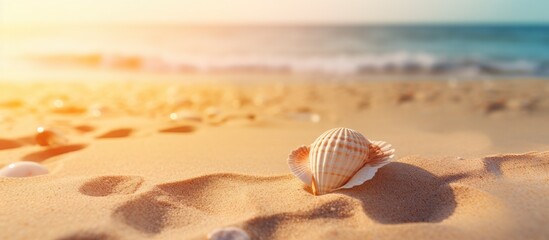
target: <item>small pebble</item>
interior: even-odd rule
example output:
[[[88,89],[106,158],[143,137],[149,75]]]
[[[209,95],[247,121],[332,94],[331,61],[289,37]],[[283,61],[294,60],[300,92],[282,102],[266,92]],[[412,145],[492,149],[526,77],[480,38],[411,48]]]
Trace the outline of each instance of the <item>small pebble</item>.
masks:
[[[0,176],[5,177],[28,177],[46,174],[49,172],[45,167],[35,162],[21,161],[23,162],[18,162],[10,164],[4,168],[0,169]]]
[[[457,157],[456,160],[465,160],[465,158],[461,157]]]
[[[210,240],[249,240],[251,239],[247,233],[243,230],[239,228],[233,227],[224,227],[226,228],[221,228],[215,229],[206,236]]]
[[[45,127],[38,127],[36,131],[38,132],[35,136],[35,140],[38,145],[43,146],[50,147],[63,145],[67,143],[67,139],[64,137],[59,133],[53,130],[46,129]]]

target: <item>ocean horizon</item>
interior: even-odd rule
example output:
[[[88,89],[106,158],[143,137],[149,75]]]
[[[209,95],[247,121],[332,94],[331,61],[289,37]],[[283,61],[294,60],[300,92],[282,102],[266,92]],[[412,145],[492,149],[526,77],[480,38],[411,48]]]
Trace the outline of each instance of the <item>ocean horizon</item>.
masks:
[[[349,75],[450,76],[467,78],[490,77],[526,77],[549,78],[549,24],[538,23],[524,24],[426,24],[296,25],[189,25],[185,24],[141,25],[93,25],[50,27],[21,32],[5,30],[9,34],[3,34],[4,50],[2,54],[3,71],[9,75],[10,69],[23,69],[31,64],[34,70],[39,66],[60,69],[94,69],[137,72],[182,74],[197,73],[309,73],[335,75]]]

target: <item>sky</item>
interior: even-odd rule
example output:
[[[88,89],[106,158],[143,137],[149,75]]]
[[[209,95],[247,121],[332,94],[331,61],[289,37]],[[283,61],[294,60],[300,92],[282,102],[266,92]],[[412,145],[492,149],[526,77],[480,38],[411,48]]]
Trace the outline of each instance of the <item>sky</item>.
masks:
[[[199,0],[0,0],[0,10],[2,25],[76,24],[83,23],[185,23],[214,24],[262,24],[266,23],[285,24],[330,24],[363,23],[457,23],[492,22],[519,23],[530,22],[549,23],[549,0],[361,0]]]

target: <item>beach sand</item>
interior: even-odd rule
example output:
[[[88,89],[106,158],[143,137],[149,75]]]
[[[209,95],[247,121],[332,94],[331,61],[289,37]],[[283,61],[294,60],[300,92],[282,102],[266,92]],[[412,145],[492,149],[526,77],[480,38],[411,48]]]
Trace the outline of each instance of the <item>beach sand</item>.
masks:
[[[183,83],[171,81],[143,82],[139,81],[40,83],[0,82],[0,168],[17,161],[34,161],[48,168],[50,174],[24,178],[0,178],[0,239],[205,239],[207,233],[218,227],[233,226],[241,228],[255,239],[549,239],[549,197],[549,81],[526,80],[428,81],[294,81],[264,80],[250,83],[233,81]],[[390,142],[397,151],[393,162],[379,170],[373,179],[360,186],[319,196],[312,195],[309,188],[290,173],[287,163],[288,154],[298,146],[312,143],[321,133],[335,127],[347,127],[357,130],[370,139]],[[37,146],[34,138],[38,125],[53,129],[69,141],[65,145],[48,147]]]

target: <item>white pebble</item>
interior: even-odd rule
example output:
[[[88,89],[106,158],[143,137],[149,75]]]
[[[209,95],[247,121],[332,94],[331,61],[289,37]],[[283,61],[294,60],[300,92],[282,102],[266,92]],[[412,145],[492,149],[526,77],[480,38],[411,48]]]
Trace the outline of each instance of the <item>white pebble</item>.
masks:
[[[248,234],[243,230],[239,228],[233,227],[224,227],[226,228],[221,228],[215,229],[206,236],[210,240],[250,240],[250,238]]]
[[[0,170],[0,176],[7,177],[27,177],[41,175],[49,173],[48,169],[41,165],[35,162],[21,161],[23,162],[19,162],[13,163],[1,169]]]

